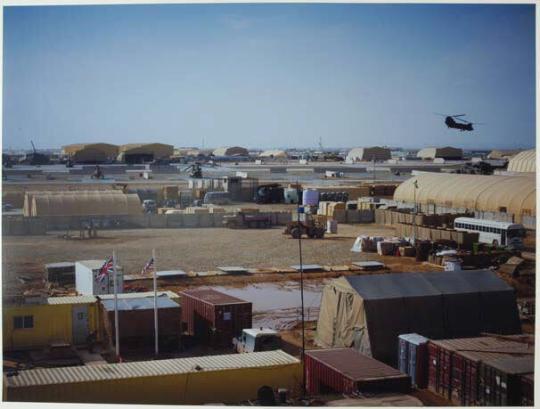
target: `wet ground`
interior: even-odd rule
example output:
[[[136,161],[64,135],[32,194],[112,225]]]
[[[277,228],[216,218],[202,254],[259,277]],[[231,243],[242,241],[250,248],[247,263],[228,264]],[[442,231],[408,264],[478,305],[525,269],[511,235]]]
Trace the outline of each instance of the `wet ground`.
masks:
[[[253,327],[266,327],[278,330],[291,329],[301,318],[301,299],[300,282],[294,281],[287,281],[276,283],[260,283],[247,285],[243,287],[218,286],[208,287],[227,294],[253,303]],[[317,320],[321,299],[321,295],[324,285],[330,280],[326,279],[318,280],[304,280],[304,307],[306,321]]]

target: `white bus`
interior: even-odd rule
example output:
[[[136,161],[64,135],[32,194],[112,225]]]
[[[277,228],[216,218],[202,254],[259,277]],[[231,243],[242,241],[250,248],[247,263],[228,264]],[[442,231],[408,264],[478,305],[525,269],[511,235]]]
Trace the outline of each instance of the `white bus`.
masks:
[[[479,242],[491,244],[497,246],[501,245],[506,246],[510,245],[518,247],[523,247],[523,238],[525,235],[525,229],[523,225],[519,224],[504,222],[482,219],[459,217],[454,220],[454,229],[460,231],[475,232],[479,232]]]

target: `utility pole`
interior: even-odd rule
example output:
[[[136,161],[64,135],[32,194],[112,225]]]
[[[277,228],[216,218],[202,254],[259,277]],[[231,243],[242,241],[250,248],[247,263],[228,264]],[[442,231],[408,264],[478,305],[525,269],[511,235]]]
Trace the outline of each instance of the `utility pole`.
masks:
[[[116,253],[113,249],[113,277],[114,299],[114,304],[115,326],[115,344],[116,358],[118,359],[120,356],[119,330],[119,324],[118,303],[118,298],[117,291],[118,293],[117,284],[117,268],[116,264],[117,262],[116,257]]]
[[[159,354],[159,347],[158,316],[157,292],[157,266],[156,262],[155,249],[152,250],[153,270],[153,279],[154,301],[154,321],[155,343],[155,356],[157,357]]]
[[[301,311],[302,335],[302,350],[301,354],[302,368],[302,395],[305,396],[306,394],[306,382],[305,359],[305,330],[304,307],[304,297],[303,268],[302,245],[302,229],[300,232],[298,239],[299,256],[300,274]],[[297,209],[297,215],[298,221],[300,224],[300,204],[301,196],[299,187],[297,179],[297,190],[298,194]]]

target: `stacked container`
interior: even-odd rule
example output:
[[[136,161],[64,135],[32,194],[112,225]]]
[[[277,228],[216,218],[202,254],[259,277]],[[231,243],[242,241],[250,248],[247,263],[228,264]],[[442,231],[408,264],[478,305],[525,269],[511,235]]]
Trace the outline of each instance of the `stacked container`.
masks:
[[[429,339],[417,334],[414,333],[410,334],[403,334],[399,336],[399,370],[404,373],[408,374],[411,378],[412,385],[421,388],[426,388],[427,384],[427,344]]]
[[[534,360],[532,355],[528,357],[516,358],[503,358],[485,362],[481,367],[480,374],[479,401],[484,406],[518,406],[522,404],[522,379],[524,375],[531,375],[534,371]]]
[[[513,341],[508,336],[503,339],[492,337],[465,338],[433,341],[428,342],[429,360],[428,366],[429,376],[428,388],[450,400],[454,403],[461,406],[476,405],[486,399],[481,396],[480,380],[482,375],[483,368],[493,361],[503,358],[516,359],[533,357],[534,347],[525,343]],[[493,382],[487,378],[485,382],[490,384]]]

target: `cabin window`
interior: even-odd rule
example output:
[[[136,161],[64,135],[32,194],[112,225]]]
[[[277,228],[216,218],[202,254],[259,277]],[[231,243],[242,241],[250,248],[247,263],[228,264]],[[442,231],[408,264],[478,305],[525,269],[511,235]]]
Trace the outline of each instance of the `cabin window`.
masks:
[[[230,320],[231,320],[231,312],[224,312],[223,316],[223,320],[227,321]]]
[[[32,328],[34,327],[33,316],[17,316],[13,317],[13,325],[15,329],[25,329]]]
[[[507,211],[507,208],[505,207],[499,207],[499,212],[504,213],[508,212]]]

